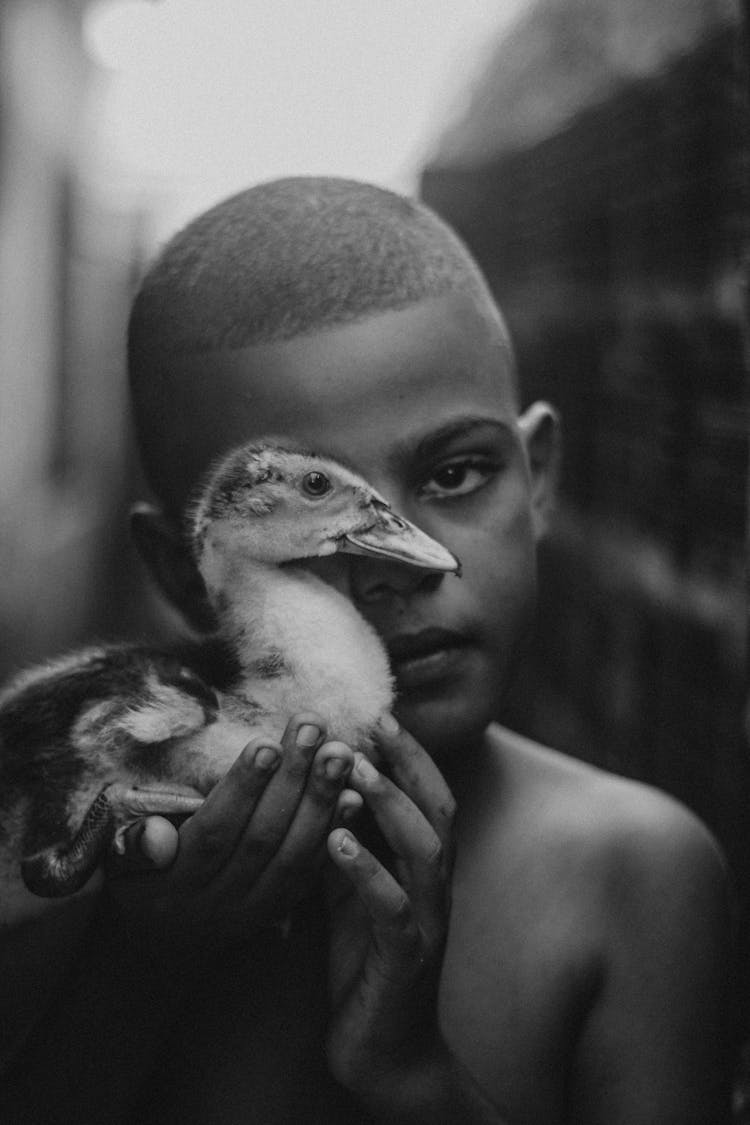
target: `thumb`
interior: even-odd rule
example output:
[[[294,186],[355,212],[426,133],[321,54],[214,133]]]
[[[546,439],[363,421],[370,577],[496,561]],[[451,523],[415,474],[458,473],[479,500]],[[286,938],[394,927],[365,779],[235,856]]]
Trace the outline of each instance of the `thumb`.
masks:
[[[170,821],[160,816],[150,816],[139,820],[128,826],[115,840],[112,868],[119,873],[147,869],[165,869],[173,863],[178,851],[179,837],[177,829]]]

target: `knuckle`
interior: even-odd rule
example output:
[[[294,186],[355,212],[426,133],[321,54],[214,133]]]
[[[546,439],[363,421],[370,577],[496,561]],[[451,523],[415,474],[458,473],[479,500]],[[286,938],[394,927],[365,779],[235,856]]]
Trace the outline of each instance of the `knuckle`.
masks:
[[[453,824],[457,811],[457,803],[454,797],[449,794],[440,804],[439,813],[444,824],[449,826]]]
[[[418,935],[417,929],[413,919],[413,914],[410,900],[407,893],[403,892],[394,899],[391,912],[393,921],[401,932],[405,940],[409,941],[415,940]]]
[[[439,871],[443,868],[445,861],[445,849],[440,839],[435,837],[425,855],[425,864],[430,870]]]
[[[285,775],[291,780],[296,783],[302,783],[307,776],[310,768],[310,758],[295,748],[295,751],[286,758],[283,765]]]
[[[343,778],[332,779],[324,776],[315,776],[310,792],[312,800],[318,809],[332,809],[336,803],[344,782]]]

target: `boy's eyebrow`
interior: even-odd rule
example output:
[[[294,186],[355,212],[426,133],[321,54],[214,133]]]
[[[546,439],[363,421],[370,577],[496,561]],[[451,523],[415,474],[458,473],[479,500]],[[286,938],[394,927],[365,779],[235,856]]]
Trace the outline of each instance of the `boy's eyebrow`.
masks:
[[[420,439],[415,446],[405,442],[399,444],[394,452],[397,460],[410,459],[427,460],[452,440],[469,436],[476,430],[490,428],[506,434],[512,433],[513,428],[510,422],[495,417],[480,415],[466,415],[451,420],[431,431]]]

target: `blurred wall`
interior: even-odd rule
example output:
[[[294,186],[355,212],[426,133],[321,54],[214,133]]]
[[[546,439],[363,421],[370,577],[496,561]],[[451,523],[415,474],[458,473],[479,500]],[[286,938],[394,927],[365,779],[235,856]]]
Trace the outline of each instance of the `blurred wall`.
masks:
[[[94,74],[80,43],[81,4],[42,0],[7,0],[0,8],[0,574],[0,679],[27,662],[40,659],[91,635],[117,631],[132,570],[120,565],[119,574],[108,564],[125,553],[121,498],[129,469],[127,404],[124,387],[124,330],[133,271],[139,258],[142,218],[136,209],[113,202],[87,182],[82,169],[92,164],[89,91]]]
[[[657,784],[684,800],[711,824],[727,848],[747,901],[750,867],[748,761],[742,721],[746,697],[746,542],[748,459],[745,292],[748,245],[747,78],[744,31],[739,11],[732,3],[682,0],[551,0],[536,2],[498,44],[487,72],[479,79],[467,116],[452,127],[423,177],[422,195],[457,227],[477,255],[506,313],[517,346],[524,398],[548,398],[562,410],[566,448],[559,517],[542,557],[539,625],[530,678],[510,717],[527,730],[572,754]]]

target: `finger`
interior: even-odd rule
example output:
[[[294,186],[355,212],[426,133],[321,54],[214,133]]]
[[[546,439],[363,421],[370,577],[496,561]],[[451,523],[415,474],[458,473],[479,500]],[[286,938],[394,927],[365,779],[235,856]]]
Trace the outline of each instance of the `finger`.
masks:
[[[344,787],[338,797],[334,821],[338,825],[344,825],[351,824],[357,817],[363,807],[363,800],[361,795],[351,788]]]
[[[400,789],[407,794],[422,812],[438,834],[447,853],[452,849],[452,829],[456,808],[456,802],[446,782],[436,764],[423,748],[397,721],[391,714],[382,717],[375,733],[378,746],[394,780]]]
[[[441,930],[447,905],[448,872],[444,848],[440,837],[419,808],[394,782],[378,771],[364,755],[357,753],[349,784],[357,790],[372,813],[379,828],[398,860],[398,873],[418,910],[423,924],[434,934]]]
[[[178,831],[171,822],[160,816],[150,816],[136,821],[119,834],[116,843],[106,861],[106,867],[109,874],[119,876],[145,870],[162,870],[171,866],[178,852]]]
[[[227,873],[232,878],[241,874],[243,878],[254,877],[266,866],[272,856],[277,852],[295,817],[307,784],[311,766],[317,749],[324,737],[324,725],[321,718],[313,712],[303,712],[293,717],[287,725],[282,740],[282,755],[279,767],[258,803],[253,816],[245,821],[232,858],[232,871]]]
[[[300,801],[279,852],[279,858],[293,863],[296,856],[306,857],[311,850],[324,842],[336,812],[338,800],[351,772],[354,762],[354,754],[350,747],[340,741],[324,742],[316,753]]]
[[[170,866],[174,861],[178,852],[179,838],[178,830],[171,822],[162,817],[154,816],[146,819],[143,823],[143,830],[140,835],[139,845],[142,856],[152,866],[157,869],[162,870]]]
[[[349,782],[350,787],[358,793],[372,813],[378,826],[392,851],[401,859],[415,858],[428,862],[442,854],[442,843],[431,823],[409,795],[387,776],[376,769],[363,754],[357,752]]]
[[[281,892],[290,885],[290,876],[301,871],[312,871],[322,866],[326,853],[325,842],[335,816],[338,799],[353,766],[354,754],[346,744],[339,742],[327,742],[320,747],[315,755],[302,796],[286,833],[255,886],[254,893],[267,898],[277,886]]]
[[[191,881],[204,882],[209,880],[229,862],[248,822],[281,761],[282,747],[265,736],[258,736],[245,747],[224,777],[212,790],[202,807],[180,829],[180,869]]]
[[[336,867],[351,883],[370,920],[375,962],[374,966],[379,977],[391,985],[409,983],[424,970],[425,952],[419,927],[408,895],[393,877],[366,848],[362,846],[350,832],[339,828],[330,833],[328,840],[329,854]]]
[[[336,813],[339,801],[354,764],[354,753],[347,744],[336,741],[324,743],[316,753],[305,790],[297,810],[293,831],[302,841],[311,836],[317,841],[322,840],[321,831],[330,825]]]

